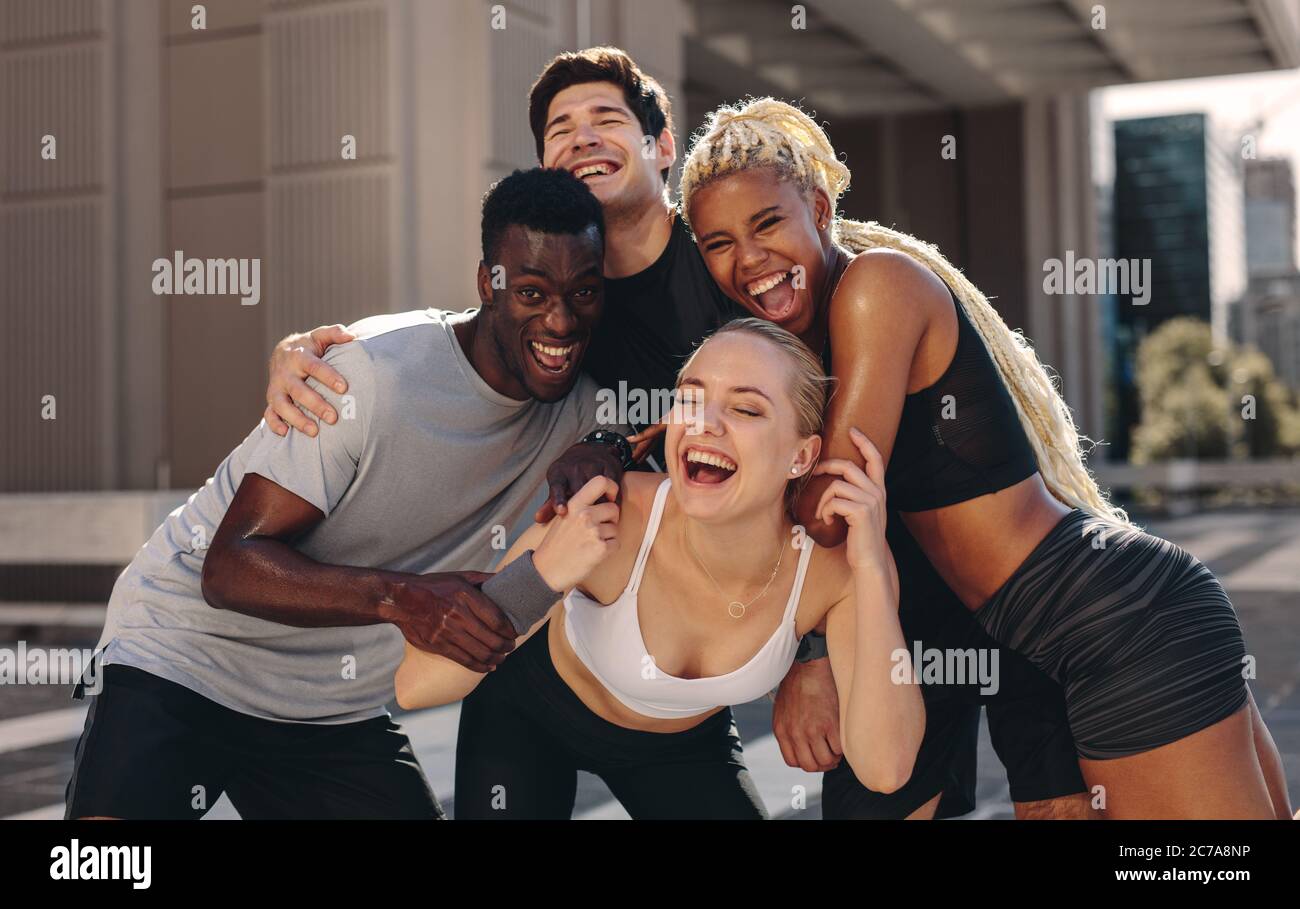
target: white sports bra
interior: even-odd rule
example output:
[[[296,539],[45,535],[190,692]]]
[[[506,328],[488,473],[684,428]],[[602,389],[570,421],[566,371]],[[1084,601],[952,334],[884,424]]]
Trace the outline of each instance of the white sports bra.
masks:
[[[741,704],[759,698],[778,686],[791,667],[799,642],[794,621],[813,544],[810,538],[801,553],[792,590],[778,629],[749,661],[739,668],[723,675],[683,680],[657,669],[641,634],[638,610],[638,591],[648,557],[662,517],[671,481],[667,478],[659,485],[641,547],[627,585],[618,599],[606,607],[575,589],[564,598],[566,636],[576,655],[605,688],[632,711],[654,718],[681,718],[695,716],[720,706]]]

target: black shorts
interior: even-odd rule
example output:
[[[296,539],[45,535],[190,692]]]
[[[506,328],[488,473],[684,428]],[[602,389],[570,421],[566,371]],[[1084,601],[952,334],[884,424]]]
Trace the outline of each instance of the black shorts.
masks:
[[[980,708],[986,708],[992,746],[1006,769],[1011,798],[1018,803],[1045,800],[1086,791],[1068,718],[1063,688],[1025,657],[999,644],[985,631],[934,570],[895,511],[889,514],[888,538],[900,577],[900,624],[909,647],[918,642],[926,650],[997,653],[997,691],[985,694],[978,682],[927,684],[922,687],[927,713],[927,727],[910,782],[892,794],[880,794],[861,786],[846,762],[824,776],[823,813],[826,818],[886,819],[904,817],[942,793],[937,817],[950,817],[974,811]]]
[[[1237,616],[1221,584],[1203,564],[1172,543],[1131,528],[1117,528],[1076,509],[1064,517],[975,616],[994,638],[1023,655],[1063,687],[1070,727],[1080,755],[1096,760],[1113,759],[1157,748],[1204,729],[1243,709],[1249,697],[1243,668],[1247,650]]]
[[[406,737],[389,716],[339,725],[280,722],[254,717],[223,707],[182,686],[126,665],[109,665],[102,670],[103,688],[93,697],[76,751],[73,772],[66,790],[66,819],[97,816],[130,819],[193,819],[202,817],[224,791],[242,818],[375,818],[440,819],[443,814]]]
[[[936,795],[941,795],[935,818],[949,818],[968,813],[975,808],[976,763],[979,728],[979,706],[952,699],[932,703],[927,699],[926,731],[909,781],[894,792],[886,794],[870,790],[860,783],[847,760],[842,760],[837,767],[823,774],[822,815],[824,820],[902,820],[927,803]]]
[[[680,733],[661,733],[629,729],[607,721],[589,709],[557,673],[550,654],[547,623],[494,671],[462,702],[457,748],[453,812],[456,819],[569,819],[574,808],[578,770],[597,774],[634,819],[764,819],[767,814],[743,759],[742,746],[729,708]]]

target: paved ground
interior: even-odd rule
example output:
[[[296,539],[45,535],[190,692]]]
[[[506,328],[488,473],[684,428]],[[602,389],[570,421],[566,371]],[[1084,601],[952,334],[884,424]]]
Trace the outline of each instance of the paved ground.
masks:
[[[1208,513],[1150,522],[1150,529],[1190,549],[1214,569],[1227,587],[1241,616],[1250,652],[1257,657],[1258,677],[1252,689],[1286,763],[1293,800],[1300,800],[1300,509]],[[84,708],[67,699],[67,690],[58,686],[0,686],[0,817],[59,817],[75,744],[84,718]],[[770,706],[765,700],[740,707],[737,714],[749,764],[772,815],[806,820],[820,818],[820,777],[785,767],[770,731]],[[454,810],[452,794],[452,760],[458,708],[453,706],[403,715],[402,720],[440,798]],[[1005,781],[985,732],[981,744],[977,818],[1012,816]],[[626,818],[626,814],[597,778],[584,776],[580,783],[576,815],[583,818]],[[97,628],[69,631],[80,646],[94,646]],[[223,798],[210,813],[210,817],[233,817],[231,806]],[[791,807],[797,786],[806,787],[806,808]],[[0,647],[14,648],[10,640]]]

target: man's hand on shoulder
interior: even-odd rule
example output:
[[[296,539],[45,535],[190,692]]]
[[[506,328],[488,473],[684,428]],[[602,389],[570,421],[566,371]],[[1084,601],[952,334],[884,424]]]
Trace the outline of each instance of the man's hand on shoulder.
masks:
[[[356,338],[341,325],[320,326],[307,333],[288,335],[275,346],[270,359],[264,418],[269,428],[278,435],[285,436],[291,427],[310,436],[315,436],[319,430],[316,422],[302,412],[301,407],[330,424],[335,423],[338,417],[333,407],[318,393],[308,385],[306,379],[310,376],[338,394],[344,394],[348,387],[345,379],[322,359],[327,349],[334,345],[352,341]]]

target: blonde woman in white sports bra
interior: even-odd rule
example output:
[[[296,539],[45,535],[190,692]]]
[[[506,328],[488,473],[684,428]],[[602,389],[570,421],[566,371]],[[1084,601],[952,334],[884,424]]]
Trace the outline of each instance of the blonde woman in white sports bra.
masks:
[[[573,810],[578,769],[599,774],[633,818],[761,818],[767,815],[746,768],[729,706],[758,698],[778,685],[793,660],[800,637],[813,628],[825,632],[840,704],[843,753],[865,786],[890,793],[907,782],[924,732],[925,712],[898,620],[896,575],[886,542],[882,461],[864,435],[853,434],[868,470],[840,459],[817,463],[828,381],[817,358],[796,337],[766,321],[745,319],[727,324],[702,344],[680,373],[678,407],[666,437],[667,474],[627,473],[621,492],[608,478],[596,477],[572,499],[567,515],[524,532],[502,564],[532,549],[535,567],[551,588],[568,592],[499,668],[485,676],[410,646],[396,677],[398,702],[409,709],[462,700],[453,813],[458,818],[568,818]],[[835,475],[818,515],[842,515],[850,529],[844,545],[820,548],[791,520],[788,502],[809,473]]]

